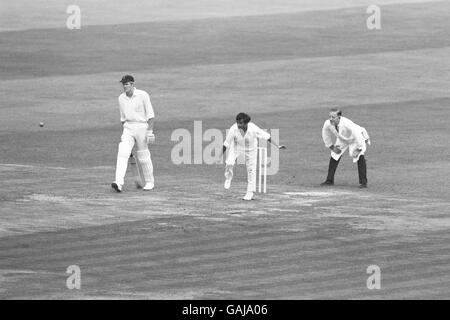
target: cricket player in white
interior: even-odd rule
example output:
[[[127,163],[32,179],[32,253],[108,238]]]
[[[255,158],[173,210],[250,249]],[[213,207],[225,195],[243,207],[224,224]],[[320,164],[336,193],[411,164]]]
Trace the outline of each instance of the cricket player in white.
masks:
[[[154,113],[148,93],[134,87],[134,78],[129,75],[124,75],[121,80],[124,92],[118,98],[120,110],[120,117],[123,127],[123,133],[118,148],[115,180],[111,185],[117,192],[121,192],[127,168],[129,158],[135,143],[137,147],[137,159],[141,165],[145,182],[143,190],[152,190],[154,186],[153,166],[149,149],[147,144],[154,143],[155,137],[153,132],[154,120]]]
[[[226,149],[229,149],[226,161],[224,189],[229,189],[231,185],[231,181],[233,176],[233,168],[237,158],[242,154],[245,158],[245,162],[247,170],[247,178],[248,180],[247,191],[243,199],[246,200],[252,200],[254,191],[256,193],[256,177],[257,157],[258,139],[265,139],[280,149],[285,149],[285,146],[279,146],[271,140],[270,134],[264,131],[249,120],[251,120],[250,116],[244,113],[239,113],[236,118],[236,123],[231,126],[223,145],[223,152],[225,155]]]
[[[354,163],[357,162],[359,178],[360,188],[367,188],[367,182],[366,163],[364,155],[366,151],[366,143],[370,145],[370,138],[365,128],[362,127],[353,122],[349,119],[342,116],[342,112],[338,109],[331,109],[329,114],[330,118],[324,122],[322,130],[322,136],[325,146],[331,150],[331,156],[329,164],[327,180],[320,185],[333,185],[335,172],[342,155],[348,147],[350,157],[352,157]]]

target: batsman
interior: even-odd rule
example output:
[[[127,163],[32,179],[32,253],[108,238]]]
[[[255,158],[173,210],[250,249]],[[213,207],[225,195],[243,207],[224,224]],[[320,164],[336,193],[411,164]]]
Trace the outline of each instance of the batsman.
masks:
[[[154,122],[154,113],[149,94],[143,90],[135,89],[133,76],[129,75],[124,75],[120,81],[122,84],[124,92],[119,97],[120,120],[123,126],[123,131],[118,149],[115,178],[115,181],[111,184],[112,188],[118,192],[122,192],[126,172],[130,155],[135,144],[137,148],[136,155],[141,167],[145,182],[143,190],[148,191],[154,188],[153,166],[150,151],[147,145],[155,142],[155,136],[153,132]]]
[[[239,113],[236,117],[236,123],[231,126],[229,130],[223,146],[223,151],[224,155],[228,147],[229,151],[226,159],[225,178],[224,188],[229,189],[231,185],[231,181],[233,176],[233,168],[237,158],[242,154],[245,158],[245,162],[247,169],[247,181],[248,179],[247,191],[242,200],[252,200],[254,192],[256,191],[256,176],[257,156],[258,138],[265,139],[279,149],[285,149],[285,146],[279,146],[271,140],[270,134],[260,129],[257,125],[250,121],[251,119],[249,115],[245,113]]]

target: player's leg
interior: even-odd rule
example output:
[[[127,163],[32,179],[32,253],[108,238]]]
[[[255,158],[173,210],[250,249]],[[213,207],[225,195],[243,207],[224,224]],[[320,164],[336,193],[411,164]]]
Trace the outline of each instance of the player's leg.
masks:
[[[153,189],[154,185],[153,164],[152,165],[151,155],[149,150],[148,148],[143,150],[142,149],[137,151],[137,156],[141,166],[145,182],[145,187],[144,185],[143,190],[149,190]]]
[[[358,172],[359,178],[360,188],[366,188],[367,186],[367,176],[366,161],[364,155],[360,155],[357,163],[358,167]]]
[[[124,183],[124,179],[127,169],[129,157],[135,142],[132,134],[128,128],[124,127],[123,133],[121,137],[121,142],[119,143],[118,150],[116,166],[115,180],[112,184],[112,186],[116,191],[120,192],[122,191],[122,187]]]
[[[334,183],[334,178],[336,170],[340,161],[341,157],[340,157],[336,160],[332,158],[334,157],[330,157],[327,176],[326,181],[321,184],[322,185],[333,185]]]
[[[224,189],[229,189],[231,185],[231,183],[233,176],[233,171],[234,165],[236,161],[237,155],[237,151],[234,145],[233,145],[228,149],[227,153],[227,157],[225,163],[226,165],[225,170],[225,174],[224,174],[226,179],[224,185]]]
[[[140,171],[137,159],[136,153],[135,152],[130,154],[129,163],[130,168],[131,166],[131,170],[135,184],[136,188],[141,189],[143,188],[142,180],[143,181]]]
[[[257,162],[257,149],[251,151],[247,151],[245,155],[245,159],[247,171],[247,181],[248,181],[246,194],[243,199],[246,200],[251,200],[253,197],[254,192],[256,192]]]
[[[137,150],[136,154],[139,162],[141,166],[143,175],[145,181],[145,185],[142,190],[150,190],[154,188],[154,184],[153,165],[150,151],[147,144],[146,133],[146,126],[139,128],[136,132],[135,139],[136,137]]]

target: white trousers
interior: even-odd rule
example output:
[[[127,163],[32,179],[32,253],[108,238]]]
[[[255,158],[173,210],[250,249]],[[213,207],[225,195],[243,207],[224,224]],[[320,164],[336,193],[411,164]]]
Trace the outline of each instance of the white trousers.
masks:
[[[228,179],[232,179],[233,175],[233,168],[237,158],[242,154],[245,158],[245,163],[247,170],[247,182],[248,180],[247,188],[247,192],[256,192],[257,158],[257,148],[250,150],[242,151],[238,151],[236,147],[232,145],[229,149],[226,161],[225,176]]]
[[[147,143],[147,134],[148,123],[131,123],[125,122],[121,138],[121,142],[119,143],[116,167],[115,182],[121,185],[123,185],[130,155],[135,144],[137,145],[137,159],[141,165],[144,178],[146,183],[154,183],[153,168],[150,151],[149,151]]]

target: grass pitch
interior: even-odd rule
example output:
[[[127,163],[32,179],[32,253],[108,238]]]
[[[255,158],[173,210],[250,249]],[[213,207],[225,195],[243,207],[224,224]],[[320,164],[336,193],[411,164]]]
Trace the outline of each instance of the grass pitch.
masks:
[[[1,31],[0,68],[3,75],[0,88],[0,176],[3,183],[0,193],[0,297],[4,299],[142,299],[362,299],[449,298],[449,190],[448,133],[449,38],[450,24],[445,14],[450,8],[447,2],[383,5],[381,31],[368,31],[365,25],[365,7],[285,13],[272,9],[262,15],[197,19],[181,19],[110,25],[89,25],[75,32],[61,28]],[[203,120],[203,128],[228,129],[238,111],[248,111],[258,126],[280,130],[281,142],[289,147],[281,153],[279,174],[268,177],[268,193],[248,203],[240,200],[245,190],[245,169],[237,167],[231,190],[223,191],[223,165],[173,165],[169,155],[175,143],[169,139],[175,128],[193,129],[193,120]],[[121,132],[118,116],[117,96],[121,91],[118,81],[124,72],[136,75],[137,87],[150,91],[158,121],[156,125],[157,142],[151,149],[155,170],[156,190],[146,193],[135,189],[132,180],[127,180],[124,193],[117,194],[111,191],[117,147]],[[369,189],[357,190],[357,169],[346,154],[341,162],[333,189],[317,187],[325,178],[329,156],[321,141],[320,130],[330,107],[341,106],[346,116],[367,128],[374,143],[367,152]],[[382,290],[367,290],[367,266],[375,264],[381,268]],[[66,268],[78,264],[82,273],[82,290],[68,290]]]

